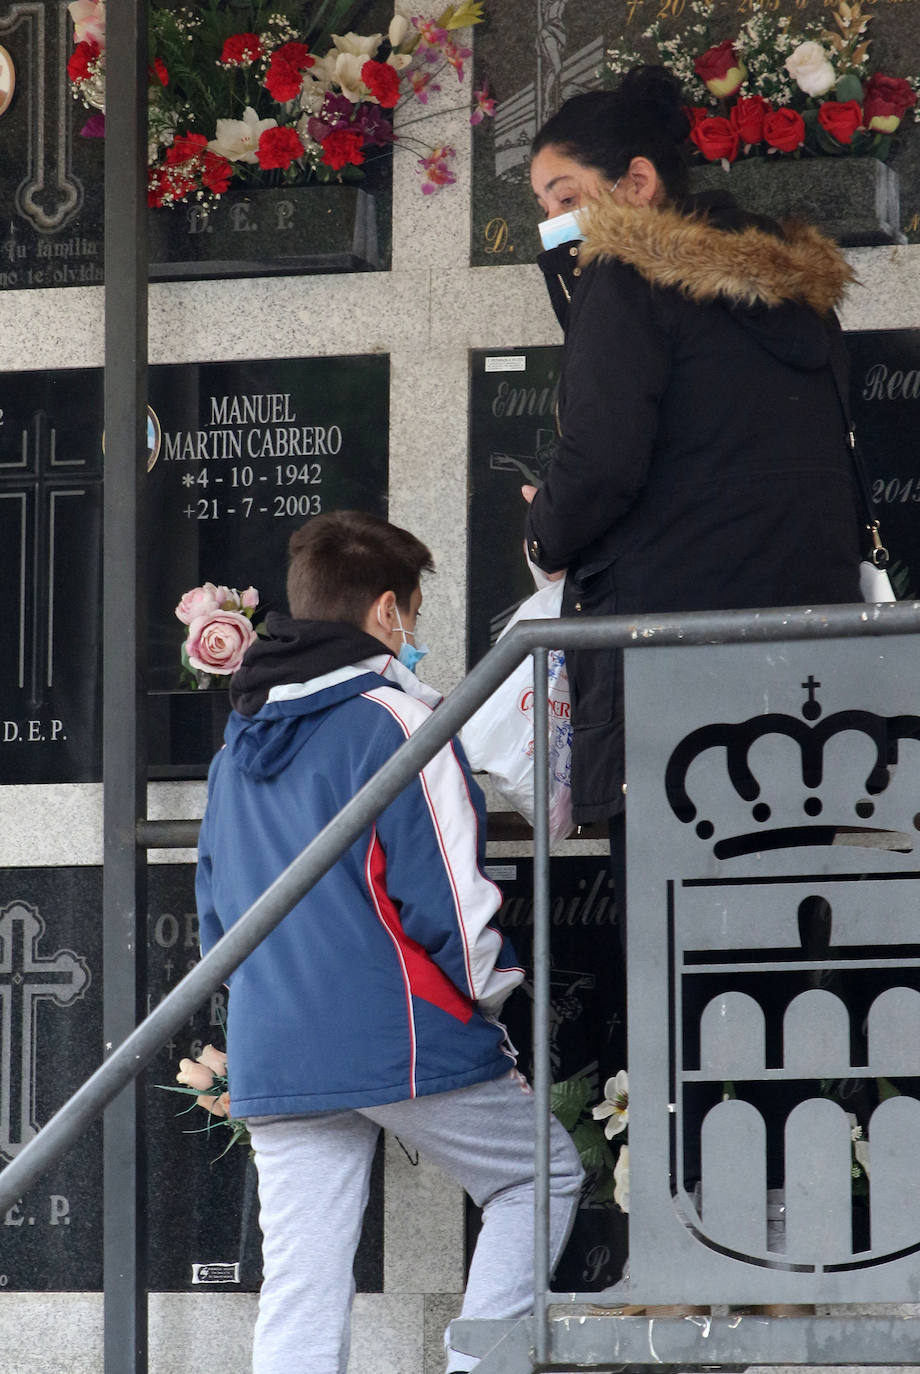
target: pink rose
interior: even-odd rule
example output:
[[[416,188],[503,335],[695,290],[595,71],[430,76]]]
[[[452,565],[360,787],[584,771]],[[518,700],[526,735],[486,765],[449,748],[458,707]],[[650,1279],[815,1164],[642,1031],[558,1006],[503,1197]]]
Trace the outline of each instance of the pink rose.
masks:
[[[197,1063],[204,1065],[216,1075],[225,1077],[227,1070],[227,1057],[226,1053],[209,1044],[204,1047],[197,1059]]]
[[[185,647],[191,668],[214,674],[229,675],[237,670],[248,647],[255,639],[256,635],[248,618],[240,612],[218,610],[210,614],[197,616],[190,624]]]
[[[176,1076],[178,1083],[202,1091],[212,1087],[214,1075],[211,1069],[201,1062],[184,1058],[180,1060],[179,1071]]]
[[[251,585],[240,594],[240,605],[245,610],[253,610],[257,607],[259,599],[259,592]]]
[[[203,586],[190,589],[185,593],[176,608],[175,615],[187,626],[197,617],[211,614],[221,608],[228,592],[227,588],[219,588],[207,581]]]

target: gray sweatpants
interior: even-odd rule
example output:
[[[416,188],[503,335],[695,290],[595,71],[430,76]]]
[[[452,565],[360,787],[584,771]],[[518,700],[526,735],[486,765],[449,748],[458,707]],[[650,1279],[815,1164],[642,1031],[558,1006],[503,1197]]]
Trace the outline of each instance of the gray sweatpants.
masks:
[[[450,1092],[379,1106],[250,1124],[259,1181],[264,1272],[254,1344],[253,1374],[345,1374],[348,1358],[350,1315],[354,1292],[353,1263],[368,1195],[370,1170],[380,1127],[388,1129],[458,1181],[483,1210],[483,1224],[471,1265],[462,1312],[463,1317],[515,1318],[527,1314],[533,1303],[534,1098],[517,1073],[498,1079]],[[568,1135],[554,1118],[551,1133],[550,1195],[551,1261],[556,1264],[570,1230],[582,1181],[581,1161]],[[470,1370],[477,1360],[448,1347],[448,1370]]]

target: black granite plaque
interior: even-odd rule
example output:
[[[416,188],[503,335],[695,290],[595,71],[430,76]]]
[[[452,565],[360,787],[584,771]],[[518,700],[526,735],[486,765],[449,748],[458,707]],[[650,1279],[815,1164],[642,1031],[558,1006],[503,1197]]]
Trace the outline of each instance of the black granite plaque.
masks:
[[[389,415],[389,360],[384,354],[360,357],[270,360],[157,366],[150,369],[149,467],[146,496],[149,538],[150,754],[153,775],[201,776],[220,742],[229,704],[225,690],[180,692],[180,653],[185,631],[173,612],[183,592],[205,580],[260,591],[262,610],[285,609],[286,546],[291,532],[321,510],[350,507],[386,513]],[[0,624],[0,757],[4,782],[84,782],[101,778],[101,552],[103,451],[103,377],[100,368],[6,374],[0,381],[0,568],[11,606]]]
[[[471,667],[493,644],[520,602],[535,590],[524,560],[523,543],[526,508],[520,489],[523,483],[540,485],[555,451],[555,403],[561,347],[532,347],[512,351],[478,350],[471,351],[469,570],[469,631],[468,660]]]
[[[201,776],[219,744],[228,701],[221,689],[180,694],[180,651],[186,629],[174,615],[183,592],[206,581],[243,589],[253,584],[260,594],[261,613],[285,609],[286,550],[290,534],[319,512],[348,507],[386,513],[389,417],[389,358],[385,355],[307,359],[282,359],[158,367],[151,370],[150,399],[158,437],[148,479],[151,764],[154,777],[168,770]]]
[[[634,50],[646,61],[659,61],[655,44],[640,37],[654,21],[660,20],[664,37],[680,36],[695,56],[708,45],[690,31],[701,19],[684,0],[598,0],[590,5],[571,0],[508,0],[489,7],[485,22],[475,30],[474,86],[487,85],[496,102],[495,119],[485,120],[473,130],[473,209],[471,259],[474,266],[534,261],[540,247],[536,226],[541,217],[529,184],[529,148],[534,135],[567,97],[604,84],[603,69],[607,49]],[[872,5],[870,70],[903,77],[916,74],[917,7],[894,0]],[[889,163],[899,173],[901,226],[911,240],[920,235],[920,133],[909,114]],[[712,44],[733,37],[755,8],[748,0],[715,0],[711,10]],[[796,24],[814,18],[831,25],[829,0],[771,0],[764,8],[768,14],[789,14]]]
[[[920,595],[920,454],[916,440],[920,429],[920,332],[908,330],[853,332],[846,336],[851,358],[851,407],[883,538],[891,553],[890,575],[900,599],[913,599]]]
[[[101,641],[102,375],[98,370],[10,373],[0,379],[0,574],[7,593],[7,608],[0,622],[0,702],[3,780],[7,782],[85,782],[100,777]]]
[[[9,1161],[98,1066],[102,1058],[102,872],[97,868],[0,869],[0,1162]],[[205,1285],[238,1291],[257,1289],[262,1274],[254,1166],[239,1146],[218,1160],[229,1134],[223,1126],[207,1131],[207,1114],[187,1097],[158,1086],[174,1084],[180,1058],[196,1056],[204,1044],[224,1045],[225,993],[216,993],[160,1052],[145,1072],[148,1253],[148,1287],[161,1291],[188,1290]],[[98,1121],[48,1173],[0,1218],[0,1291],[94,1291],[102,1287],[102,1129]],[[148,1010],[158,1004],[199,957],[192,865],[151,866],[149,877]],[[375,1162],[364,1233],[355,1263],[359,1291],[383,1290],[383,1158],[381,1149]]]
[[[0,1160],[5,1166],[98,1065],[102,1056],[102,989],[101,870],[97,868],[0,869]],[[102,1276],[101,1123],[90,1126],[79,1142],[0,1218],[0,1287],[12,1291],[62,1291],[101,1288]]]
[[[0,119],[0,194],[4,208],[4,232],[0,244],[0,290],[101,284],[103,277],[103,141],[81,136],[90,114],[71,97],[66,67],[73,45],[73,28],[66,5],[59,0],[40,0],[30,4],[3,3],[0,7],[0,43],[7,51],[15,73],[15,88],[10,105]]]
[[[550,1066],[554,1083],[577,1075],[589,1078],[593,1089],[592,1104],[602,1100],[604,1081],[625,1066],[625,969],[608,860],[604,857],[570,857],[551,860]],[[501,930],[510,938],[528,977],[503,1007],[502,1018],[519,1053],[519,1066],[528,1076],[532,1075],[532,1021],[533,863],[528,858],[490,864],[487,871],[502,890],[504,901],[496,919]],[[554,1288],[582,1292],[602,1288],[618,1280],[626,1252],[626,1216],[611,1205],[592,1205],[589,1191],[577,1214],[570,1240],[557,1268]],[[468,1202],[468,1247],[472,1246],[478,1227],[478,1211]]]

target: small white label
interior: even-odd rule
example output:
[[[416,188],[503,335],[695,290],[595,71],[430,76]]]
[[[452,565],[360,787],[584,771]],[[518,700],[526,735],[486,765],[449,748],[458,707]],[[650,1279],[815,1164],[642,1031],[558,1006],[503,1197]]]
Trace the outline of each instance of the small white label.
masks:
[[[517,355],[509,356],[490,356],[485,359],[485,372],[522,372],[526,370],[526,355]]]
[[[193,1285],[235,1284],[239,1283],[239,1262],[213,1262],[211,1263],[192,1263],[192,1281]]]
[[[484,867],[485,876],[494,881],[514,881],[517,877],[517,865],[487,864]]]

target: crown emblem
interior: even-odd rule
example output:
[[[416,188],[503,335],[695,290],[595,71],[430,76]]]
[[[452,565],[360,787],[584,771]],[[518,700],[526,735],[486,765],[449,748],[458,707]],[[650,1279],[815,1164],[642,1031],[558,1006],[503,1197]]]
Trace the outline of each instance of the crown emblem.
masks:
[[[864,709],[841,710],[825,716],[817,694],[821,684],[811,673],[801,685],[806,694],[799,716],[774,712],[755,716],[738,723],[711,723],[693,730],[677,744],[666,765],[665,786],[668,802],[675,816],[684,824],[695,823],[695,834],[705,842],[715,837],[715,824],[705,816],[698,817],[698,808],[688,792],[688,775],[692,765],[712,751],[724,751],[725,770],[736,797],[748,804],[756,829],[713,840],[714,857],[725,859],[769,849],[851,842],[908,852],[914,848],[912,835],[874,822],[878,802],[889,789],[902,740],[920,739],[920,715],[883,716]],[[860,749],[870,746],[870,765],[848,813],[828,815],[821,789],[824,782],[827,745],[845,735],[861,737]],[[793,742],[801,755],[798,776],[785,776],[781,792],[767,796],[751,765],[752,750],[771,740]],[[920,816],[910,806],[911,826],[920,830]]]

